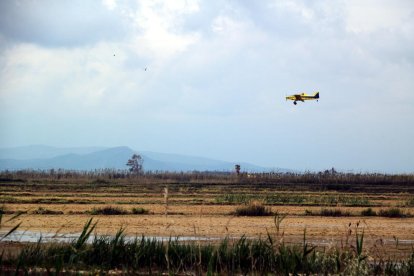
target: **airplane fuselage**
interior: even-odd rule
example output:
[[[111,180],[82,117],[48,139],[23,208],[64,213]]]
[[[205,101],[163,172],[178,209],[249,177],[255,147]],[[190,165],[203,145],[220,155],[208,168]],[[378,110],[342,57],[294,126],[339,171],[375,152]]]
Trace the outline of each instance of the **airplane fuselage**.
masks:
[[[293,100],[295,105],[297,104],[297,101],[301,101],[303,102],[307,100],[318,100],[319,98],[319,92],[316,92],[312,95],[306,94],[304,93],[291,95],[286,97],[286,100]]]

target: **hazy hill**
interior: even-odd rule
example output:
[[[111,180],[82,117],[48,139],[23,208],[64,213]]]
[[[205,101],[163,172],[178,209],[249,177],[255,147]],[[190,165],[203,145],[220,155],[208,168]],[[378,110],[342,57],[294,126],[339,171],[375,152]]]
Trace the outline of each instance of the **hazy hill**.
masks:
[[[16,159],[21,160],[36,159],[40,159],[51,158],[63,155],[70,154],[77,154],[81,155],[95,152],[97,151],[107,149],[103,147],[80,147],[60,148],[42,145],[30,145],[28,146],[17,147],[9,148],[0,148],[0,159]]]
[[[33,169],[56,169],[60,168],[64,169],[73,170],[116,169],[127,169],[126,162],[133,154],[137,152],[127,147],[101,148],[94,147],[88,148],[59,148],[44,146],[28,146],[14,148],[0,149],[0,170]],[[205,171],[233,171],[235,162],[229,162],[200,157],[144,151],[139,152],[144,160],[144,169],[154,171],[190,171],[194,170]],[[270,171],[273,169],[258,166],[246,163],[240,163],[242,171]]]
[[[0,169],[42,169],[61,168],[71,170],[88,170],[109,168],[120,169],[125,169],[126,160],[132,156],[133,152],[132,150],[126,147],[116,147],[118,148],[113,148],[95,151],[93,152],[90,148],[84,150],[85,154],[75,153],[69,153],[71,149],[59,149],[55,152],[51,148],[47,148],[47,153],[43,154],[43,153],[39,156],[55,156],[51,158],[33,158],[23,159],[24,154],[22,154],[19,148],[17,152],[20,158],[0,158]],[[26,155],[36,157],[33,153],[37,152],[37,149]],[[9,156],[13,153],[8,151]],[[64,154],[59,155],[60,151]]]

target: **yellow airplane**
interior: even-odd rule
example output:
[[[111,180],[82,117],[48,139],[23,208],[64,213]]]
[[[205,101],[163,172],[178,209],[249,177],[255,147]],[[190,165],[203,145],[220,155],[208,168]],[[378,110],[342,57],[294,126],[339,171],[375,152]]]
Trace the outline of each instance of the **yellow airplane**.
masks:
[[[319,92],[315,92],[313,95],[309,95],[304,93],[291,95],[290,96],[286,96],[286,100],[293,100],[295,105],[297,104],[297,101],[301,101],[304,102],[306,100],[317,100],[318,102],[319,96]]]

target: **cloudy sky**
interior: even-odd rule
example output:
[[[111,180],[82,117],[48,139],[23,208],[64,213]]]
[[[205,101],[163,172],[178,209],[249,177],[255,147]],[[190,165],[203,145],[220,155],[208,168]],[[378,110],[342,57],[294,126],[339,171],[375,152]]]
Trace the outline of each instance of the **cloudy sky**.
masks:
[[[134,149],[194,155],[236,162],[245,161],[265,166],[307,170],[320,170],[333,167],[343,171],[414,172],[414,2],[410,0],[355,0],[345,1],[265,0],[261,1],[225,0],[221,1],[199,0],[183,0],[165,1],[149,0],[121,1],[113,0],[93,1],[18,0],[0,2],[0,148],[37,144],[56,146],[128,146]],[[289,93],[320,91],[320,102],[291,103],[284,100]]]

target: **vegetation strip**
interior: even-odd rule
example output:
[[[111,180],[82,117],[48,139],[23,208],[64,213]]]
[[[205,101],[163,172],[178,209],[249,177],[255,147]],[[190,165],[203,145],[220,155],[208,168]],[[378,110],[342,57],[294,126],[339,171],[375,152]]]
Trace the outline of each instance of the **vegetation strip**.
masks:
[[[238,239],[225,238],[218,243],[183,242],[176,238],[171,238],[166,241],[142,237],[131,240],[127,239],[124,233],[124,229],[120,229],[115,236],[109,237],[91,235],[97,225],[90,219],[85,225],[79,237],[67,243],[42,243],[40,239],[35,243],[25,245],[16,254],[9,254],[3,250],[0,260],[0,273],[9,273],[13,272],[26,274],[30,271],[40,271],[57,274],[70,271],[76,271],[103,272],[115,269],[124,273],[132,273],[207,274],[218,273],[235,274],[266,273],[279,274],[331,274],[360,275],[383,274],[414,275],[414,250],[408,260],[398,261],[378,259],[368,260],[369,256],[364,249],[364,230],[359,229],[357,224],[355,230],[355,244],[346,244],[341,248],[335,248],[331,250],[318,251],[315,246],[306,241],[306,228],[303,235],[303,242],[300,246],[294,245],[287,245],[281,240],[279,231],[274,235],[268,234],[267,239],[248,239],[244,236]],[[278,230],[276,221],[281,221],[280,217],[275,217],[275,225]],[[91,237],[93,242],[86,243]]]

